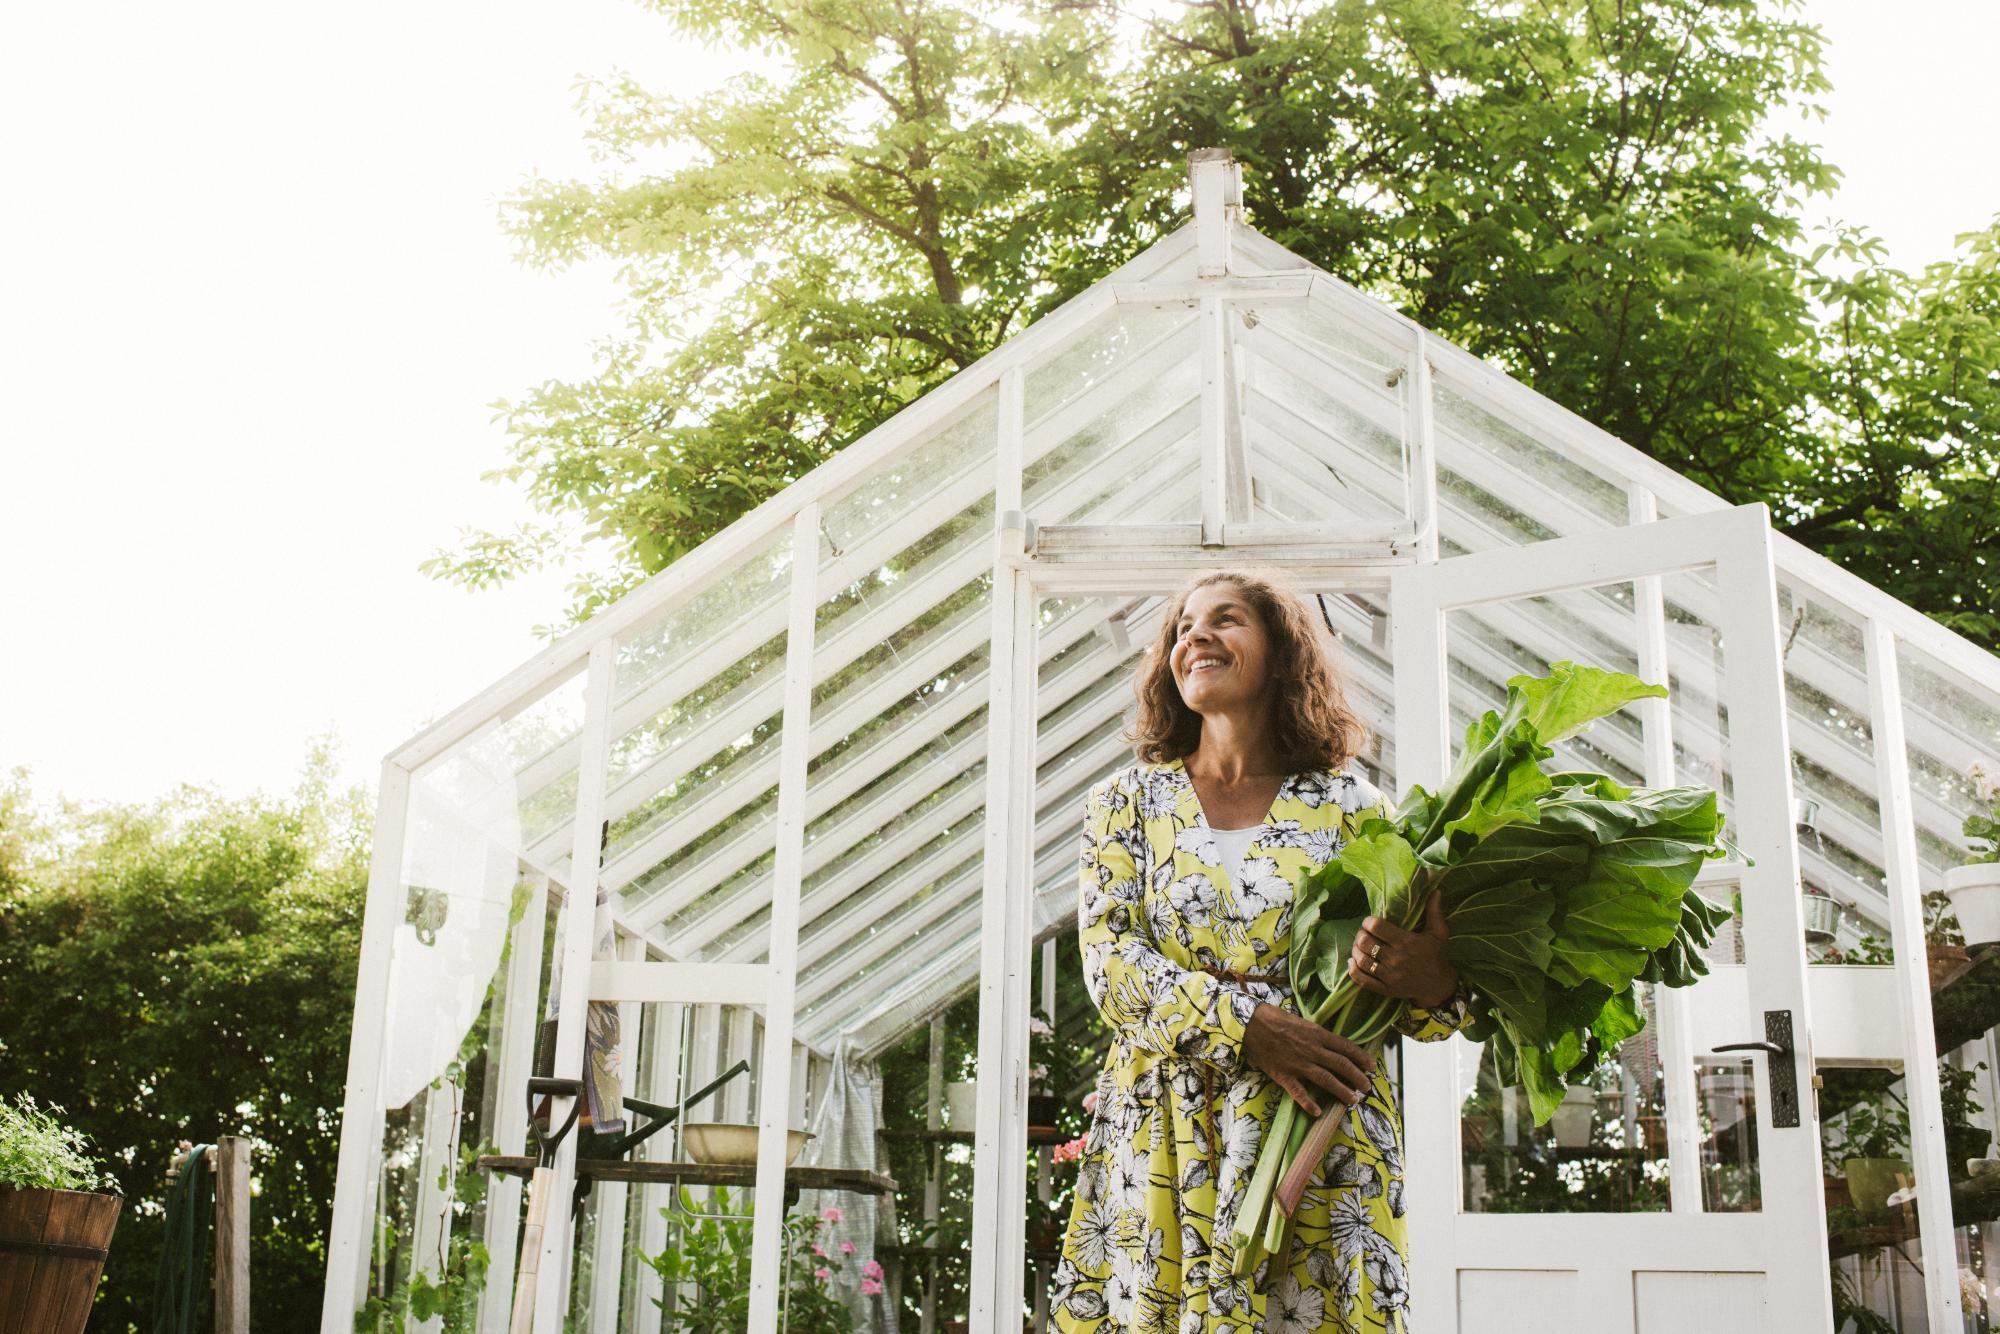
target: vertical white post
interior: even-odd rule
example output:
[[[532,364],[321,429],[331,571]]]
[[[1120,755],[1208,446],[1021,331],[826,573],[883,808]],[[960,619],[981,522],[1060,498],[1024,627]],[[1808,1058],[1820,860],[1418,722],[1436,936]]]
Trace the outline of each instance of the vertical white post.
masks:
[[[681,1102],[680,1067],[685,1007],[678,1004],[653,1005],[645,1041],[647,1055],[641,1097],[667,1106]],[[664,1248],[668,1237],[665,1213],[671,1187],[658,1183],[648,1183],[640,1188],[642,1204],[639,1238],[640,1256],[658,1255]],[[664,1295],[659,1276],[649,1264],[640,1263],[634,1306],[649,1327],[657,1320],[656,1300]],[[671,1159],[673,1135],[670,1130],[657,1133],[640,1145],[641,1160],[664,1161]]]
[[[937,1293],[941,1261],[935,1251],[941,1204],[939,1176],[944,1158],[941,1142],[933,1139],[925,1143],[927,1169],[924,1188],[924,1215],[926,1223],[927,1246],[932,1252],[927,1258],[927,1280],[920,1316],[920,1334],[935,1334],[937,1326]],[[926,1128],[933,1133],[942,1129],[943,1071],[945,1032],[943,1013],[938,1013],[930,1019],[927,1084]]]
[[[411,1276],[422,1275],[434,1282],[442,1275],[448,1258],[448,1241],[452,1226],[451,1203],[455,1195],[461,1086],[446,1080],[427,1089],[423,1095],[423,1130],[418,1165],[410,1260]],[[442,1329],[442,1317],[409,1322],[417,1334],[438,1334]]]
[[[1763,1198],[1783,1201],[1796,1212],[1788,1226],[1770,1231],[1768,1292],[1774,1309],[1790,1309],[1801,1327],[1832,1328],[1831,1298],[1826,1282],[1825,1211],[1816,1117],[1810,1114],[1814,1070],[1799,888],[1799,859],[1792,819],[1792,783],[1771,531],[1765,506],[1745,505],[1717,547],[1718,580],[1723,589],[1718,620],[1727,657],[1723,680],[1740,844],[1754,864],[1745,867],[1742,878],[1748,1003],[1741,1040],[1764,1040],[1767,1012],[1790,1009],[1795,1048],[1790,1057],[1800,1105],[1799,1125],[1774,1127],[1769,1077],[1777,1058],[1758,1055],[1765,1074],[1757,1109],[1758,1164]]]
[[[792,542],[792,575],[787,644],[769,958],[769,976],[758,1099],[760,1111],[748,1325],[755,1331],[776,1330],[782,1285],[780,1268],[786,1158],[791,1106],[788,1088],[791,1075],[800,897],[806,805],[813,646],[819,560],[819,505],[809,502],[795,518]]]
[[[1202,500],[1202,544],[1217,547],[1225,541],[1225,526],[1228,519],[1229,488],[1227,373],[1225,344],[1227,335],[1220,297],[1209,296],[1201,299],[1199,336],[1200,382],[1199,442],[1201,453]]]
[[[1198,277],[1219,277],[1227,275],[1231,266],[1229,226],[1241,212],[1241,170],[1228,149],[1200,149],[1190,155],[1189,168],[1191,206],[1196,228]]]
[[[591,1334],[614,1334],[620,1327],[620,1297],[627,1269],[638,1262],[627,1246],[626,1231],[628,1188],[624,1182],[600,1181],[594,1185],[591,1201],[595,1219],[589,1317]],[[640,1006],[630,1001],[619,1002],[619,1031],[628,1053],[635,1053],[626,1077],[630,1081],[636,1073],[636,1054]],[[646,957],[644,940],[636,936],[620,935],[614,945],[619,959],[641,962]]]
[[[406,769],[385,760],[379,791],[374,844],[364,915],[337,1167],[335,1204],[329,1232],[327,1270],[321,1321],[322,1334],[351,1334],[353,1318],[365,1295],[372,1242],[374,1198],[384,1111],[380,1104],[390,958],[394,930],[402,915],[402,864],[411,775]]]
[[[522,877],[529,893],[522,918],[511,930],[497,1054],[495,1111],[492,1142],[504,1153],[522,1152],[527,1137],[526,1082],[531,1070],[540,1014],[540,974],[547,909],[547,876],[536,873]],[[479,1328],[483,1331],[504,1331],[509,1319],[516,1254],[522,1198],[522,1181],[511,1175],[495,1174],[488,1182],[484,1231],[489,1258],[489,1279],[480,1297]]]
[[[557,943],[562,962],[553,1070],[559,1078],[583,1072],[590,969],[598,927],[596,906],[609,749],[616,643],[608,638],[592,647],[587,670],[584,717],[578,748],[578,794],[574,820],[569,882],[565,888],[562,936]],[[578,1131],[572,1130],[559,1144],[552,1167],[551,1192],[542,1239],[533,1328],[537,1334],[558,1334],[566,1311],[573,1245],[571,1205]],[[558,1127],[569,1115],[571,1099],[559,1096],[550,1099],[550,1124]]]
[[[1020,530],[998,531],[993,584],[980,978],[979,1103],[975,1136],[970,1327],[977,1334],[1014,1330],[1020,1318],[1024,1237],[1026,1024],[1035,758],[1034,591],[1016,563],[1024,552]],[[1001,431],[996,472],[996,514],[1019,505],[1020,440]]]
[[[1671,1209],[1678,1213],[1700,1213],[1703,1206],[1700,1171],[1699,1105],[1696,1096],[1689,1001],[1684,990],[1655,985],[1652,992],[1660,1027],[1658,1044],[1667,1110]],[[1639,676],[1649,683],[1670,684],[1671,665],[1667,643],[1662,579],[1647,575],[1634,581]],[[1640,701],[1645,784],[1652,787],[1674,786],[1676,776],[1669,699],[1655,698]],[[1651,523],[1658,518],[1656,497],[1649,488],[1628,487],[1628,523]]]
[[[1054,1029],[1056,1019],[1056,995],[1057,937],[1051,936],[1043,942],[1041,950],[1040,994],[1038,1007],[1045,1021]],[[1041,1334],[1048,1327],[1048,1300],[1051,1272],[1043,1262],[1038,1261],[1035,1268],[1038,1280],[1034,1292],[1032,1327],[1035,1334]],[[1044,1143],[1037,1151],[1035,1182],[1037,1200],[1045,1206],[1052,1200],[1054,1171],[1053,1147]]]
[[[1408,469],[1407,501],[1409,518],[1416,535],[1416,556],[1422,562],[1436,562],[1439,558],[1439,525],[1437,495],[1437,468],[1434,419],[1435,392],[1426,331],[1418,327],[1414,335],[1406,417],[1409,434],[1406,462]]]
[[[1895,636],[1881,621],[1870,617],[1864,628],[1865,659],[1870,693],[1870,722],[1877,764],[1877,782],[1895,976],[1906,1055],[1905,1070],[1928,1326],[1933,1330],[1956,1331],[1963,1327],[1957,1278],[1958,1270],[1928,972],[1920,875]]]
[[[1461,1150],[1456,1040],[1432,1044],[1401,1043],[1407,1145],[1411,1303],[1436,1334],[1456,1334],[1460,1324],[1457,1275],[1450,1261],[1456,1248],[1453,1236],[1460,1209]],[[1448,714],[1449,694],[1445,616],[1419,582],[1438,567],[1420,564],[1392,574],[1390,605],[1394,671],[1397,781],[1405,794],[1417,782],[1434,792],[1449,769]]]

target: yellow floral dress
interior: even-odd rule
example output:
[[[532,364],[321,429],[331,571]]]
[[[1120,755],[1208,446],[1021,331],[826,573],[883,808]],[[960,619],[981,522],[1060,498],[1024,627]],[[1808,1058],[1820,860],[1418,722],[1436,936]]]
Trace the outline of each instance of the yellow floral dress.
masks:
[[[1358,775],[1308,771],[1287,778],[1232,883],[1182,762],[1128,766],[1090,791],[1080,874],[1079,934],[1085,982],[1115,1038],[1096,1084],[1096,1102],[1051,1299],[1054,1328],[1076,1334],[1315,1334],[1319,1331],[1409,1331],[1400,1111],[1385,1069],[1380,1064],[1365,1099],[1350,1112],[1296,1215],[1294,1240],[1283,1274],[1266,1258],[1241,1279],[1232,1276],[1231,1231],[1281,1091],[1241,1054],[1247,1021],[1260,1001],[1293,1008],[1288,982],[1227,980],[1214,974],[1285,976],[1294,886],[1338,851],[1359,819],[1388,811],[1383,795]],[[1443,1039],[1466,1022],[1463,993],[1435,1011],[1412,1006],[1396,1028],[1419,1041]]]

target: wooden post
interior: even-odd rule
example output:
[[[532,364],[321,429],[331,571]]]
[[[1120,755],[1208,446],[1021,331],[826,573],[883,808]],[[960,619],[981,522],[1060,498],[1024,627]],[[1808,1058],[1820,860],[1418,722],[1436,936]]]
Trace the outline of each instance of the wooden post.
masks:
[[[250,1276],[249,1266],[250,1202],[249,1139],[223,1135],[214,1150],[215,1180],[214,1314],[216,1334],[250,1334],[249,1298]]]

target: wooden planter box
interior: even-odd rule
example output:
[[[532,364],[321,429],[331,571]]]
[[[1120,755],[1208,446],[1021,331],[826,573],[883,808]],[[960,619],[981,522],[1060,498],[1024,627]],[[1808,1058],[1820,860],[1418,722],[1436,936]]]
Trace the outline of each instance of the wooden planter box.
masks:
[[[0,1187],[0,1311],[15,1322],[11,1327],[43,1334],[79,1334],[86,1326],[123,1198],[119,1195],[57,1190],[16,1190]]]

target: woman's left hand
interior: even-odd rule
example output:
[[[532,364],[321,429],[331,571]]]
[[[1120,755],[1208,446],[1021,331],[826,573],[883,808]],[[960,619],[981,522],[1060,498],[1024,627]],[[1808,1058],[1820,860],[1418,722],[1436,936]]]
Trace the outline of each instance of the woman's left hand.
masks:
[[[1388,920],[1372,916],[1365,917],[1352,949],[1348,972],[1359,986],[1386,996],[1410,1001],[1430,1009],[1447,1004],[1457,987],[1457,974],[1447,954],[1448,934],[1439,893],[1433,892],[1426,906],[1425,924],[1420,931],[1411,932]]]

